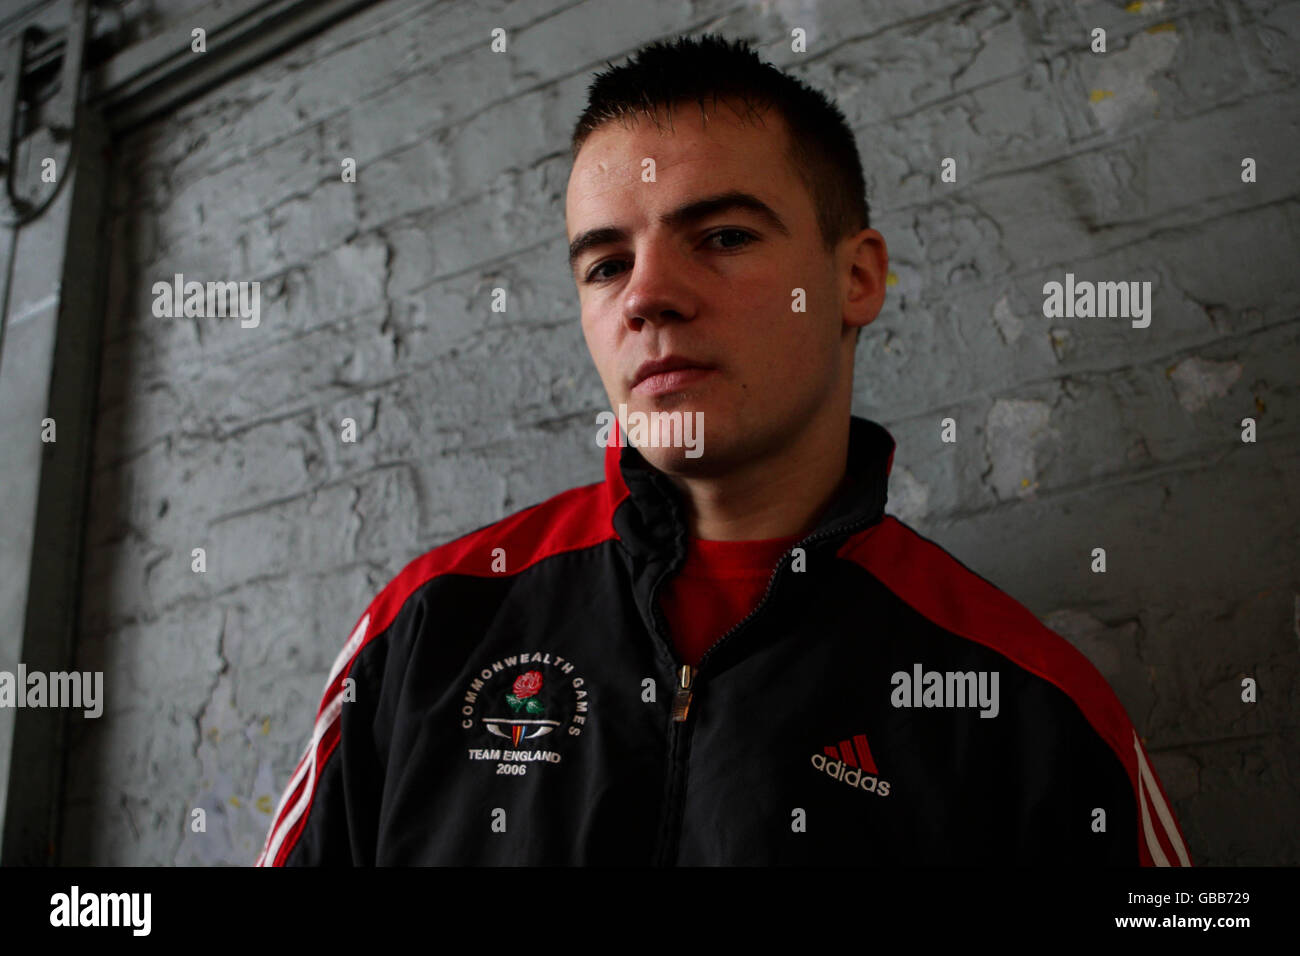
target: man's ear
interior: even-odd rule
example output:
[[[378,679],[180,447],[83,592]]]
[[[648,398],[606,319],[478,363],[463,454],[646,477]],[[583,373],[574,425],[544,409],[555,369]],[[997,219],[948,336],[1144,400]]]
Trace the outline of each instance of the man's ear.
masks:
[[[864,229],[847,241],[849,260],[846,267],[850,269],[850,292],[845,304],[843,318],[846,323],[856,326],[860,337],[861,329],[877,318],[884,303],[886,278],[888,273],[888,255],[883,236],[875,229]]]

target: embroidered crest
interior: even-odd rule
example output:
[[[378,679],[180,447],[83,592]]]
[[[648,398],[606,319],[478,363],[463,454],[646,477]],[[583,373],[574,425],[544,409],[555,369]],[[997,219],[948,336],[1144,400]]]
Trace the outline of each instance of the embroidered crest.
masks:
[[[524,775],[530,762],[560,763],[568,739],[580,736],[588,718],[588,693],[572,662],[546,651],[507,656],[483,668],[468,685],[461,701],[461,726],[469,735],[468,759],[497,761],[497,774]]]

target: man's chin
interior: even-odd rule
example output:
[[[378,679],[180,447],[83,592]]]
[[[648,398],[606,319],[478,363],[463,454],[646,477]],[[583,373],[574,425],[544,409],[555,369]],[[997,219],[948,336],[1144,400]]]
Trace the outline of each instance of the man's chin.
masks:
[[[637,450],[646,461],[658,470],[670,474],[681,475],[706,474],[708,458],[697,449],[674,447],[637,446]]]
[[[664,473],[680,477],[714,477],[726,474],[733,465],[726,452],[727,443],[723,434],[701,435],[697,430],[691,443],[682,445],[668,444],[636,446],[639,453],[651,466]]]

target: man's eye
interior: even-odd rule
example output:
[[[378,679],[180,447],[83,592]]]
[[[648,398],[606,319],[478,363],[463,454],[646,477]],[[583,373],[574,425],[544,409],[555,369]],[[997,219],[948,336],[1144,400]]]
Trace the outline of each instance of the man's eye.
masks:
[[[728,228],[718,230],[706,237],[706,242],[727,236],[743,240],[738,243],[729,243],[725,242],[716,248],[723,250],[731,250],[743,248],[755,241],[755,237],[747,231],[735,228]],[[620,264],[624,260],[614,259],[609,259],[595,267],[585,276],[585,281],[589,283],[602,281],[614,277],[607,273],[602,275],[601,270],[608,266]]]
[[[754,241],[754,237],[746,231],[733,228],[729,228],[720,230],[710,235],[709,240],[717,239],[723,236],[737,236],[745,241],[738,245],[723,244],[722,248],[731,249],[740,248]]]
[[[618,264],[621,260],[611,259],[601,263],[588,273],[585,280],[588,282],[598,281],[605,278],[611,278],[607,275],[603,276],[599,274],[601,270],[610,265]]]

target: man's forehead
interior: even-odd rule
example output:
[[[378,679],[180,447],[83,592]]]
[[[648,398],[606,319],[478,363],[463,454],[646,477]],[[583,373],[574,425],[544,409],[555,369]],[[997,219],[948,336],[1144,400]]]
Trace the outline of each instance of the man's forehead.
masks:
[[[618,123],[609,123],[593,132],[583,146],[575,163],[575,172],[581,172],[585,180],[605,180],[635,173],[639,177],[642,159],[647,156],[654,159],[658,167],[668,168],[684,162],[699,161],[702,154],[724,158],[753,147],[755,136],[735,126],[723,128],[711,123],[709,129],[684,126],[679,120],[673,129],[662,129],[643,119],[634,129],[626,129]]]
[[[676,174],[688,173],[695,169],[703,170],[731,165],[725,152],[680,146],[665,150],[632,149],[630,144],[624,144],[611,149],[604,149],[596,143],[590,156],[581,155],[573,168],[570,181],[570,191],[587,198],[596,196],[608,191],[642,184],[647,158],[653,161],[656,180]]]
[[[741,185],[737,178],[771,180],[773,168],[783,163],[783,129],[768,116],[764,125],[752,119],[742,122],[728,109],[710,109],[706,121],[697,106],[678,107],[671,118],[671,127],[661,114],[659,125],[649,117],[639,116],[629,125],[614,119],[592,132],[580,151],[571,171],[568,189],[570,204],[597,201],[609,191],[639,187],[645,183],[646,159],[653,161],[655,181],[685,176]]]

